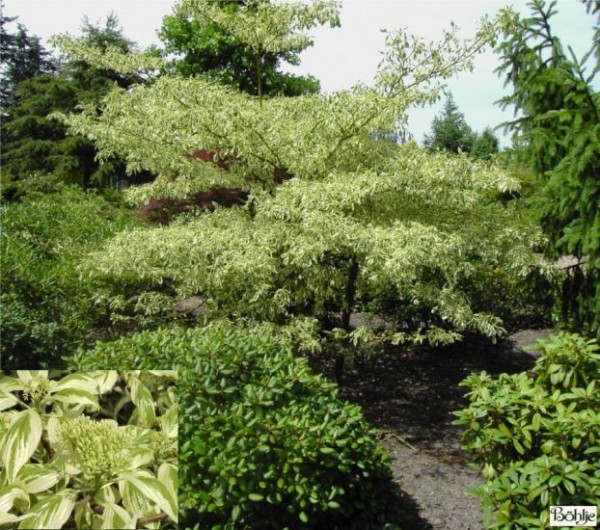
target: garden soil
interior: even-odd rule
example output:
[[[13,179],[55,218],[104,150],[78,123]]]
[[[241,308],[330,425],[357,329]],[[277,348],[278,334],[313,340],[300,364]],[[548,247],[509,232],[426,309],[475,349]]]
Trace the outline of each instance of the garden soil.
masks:
[[[471,343],[433,350],[421,349],[410,351],[392,348],[375,358],[363,361],[357,360],[347,370],[341,389],[343,397],[362,406],[367,420],[381,431],[381,442],[391,456],[394,479],[402,491],[400,498],[406,513],[406,528],[417,530],[483,530],[483,512],[478,498],[465,492],[483,483],[477,471],[469,467],[468,455],[460,447],[461,429],[451,423],[456,418],[452,413],[466,406],[465,391],[459,384],[468,374],[484,370],[491,374],[512,373],[532,369],[537,351],[531,346],[549,335],[549,330],[528,330],[514,334],[501,344]]]

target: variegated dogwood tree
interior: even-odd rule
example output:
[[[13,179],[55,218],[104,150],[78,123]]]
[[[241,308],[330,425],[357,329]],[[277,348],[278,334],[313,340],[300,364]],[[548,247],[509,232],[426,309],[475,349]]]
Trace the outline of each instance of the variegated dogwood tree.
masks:
[[[532,250],[542,236],[520,219],[518,210],[497,200],[500,194],[517,190],[520,184],[499,166],[441,153],[427,153],[413,144],[398,146],[380,138],[405,123],[407,109],[436,100],[449,76],[472,67],[472,59],[496,33],[496,22],[483,21],[474,39],[461,41],[454,26],[436,43],[427,43],[401,30],[387,33],[385,53],[372,86],[360,85],[328,95],[265,98],[247,95],[200,78],[162,77],[149,84],[109,93],[100,110],[91,107],[65,118],[72,132],[93,138],[102,155],[117,154],[127,160],[131,172],[144,168],[160,176],[153,183],[127,190],[128,201],[138,206],[157,199],[181,200],[203,190],[240,189],[246,193],[243,206],[192,209],[165,226],[140,228],[118,234],[84,264],[83,273],[113,279],[135,277],[158,286],[168,284],[179,299],[200,296],[206,308],[205,320],[225,318],[291,326],[306,333],[318,321],[322,331],[346,344],[373,336],[373,325],[351,330],[350,314],[358,308],[373,314],[386,314],[393,323],[378,332],[398,342],[450,343],[469,330],[493,337],[503,333],[502,323],[491,307],[477,308],[473,301],[477,293],[479,272],[517,277],[543,265]],[[306,30],[317,23],[338,21],[335,5],[328,2],[281,4],[248,1],[232,15],[211,2],[184,0],[189,16],[211,19],[257,53],[307,45]],[[165,300],[148,292],[140,294],[146,301]],[[68,40],[71,52],[77,52],[77,44]]]
[[[151,529],[174,528],[177,522],[177,444],[178,418],[174,371],[96,371],[68,373],[48,370],[22,371],[0,373],[0,527],[25,529],[94,528]]]

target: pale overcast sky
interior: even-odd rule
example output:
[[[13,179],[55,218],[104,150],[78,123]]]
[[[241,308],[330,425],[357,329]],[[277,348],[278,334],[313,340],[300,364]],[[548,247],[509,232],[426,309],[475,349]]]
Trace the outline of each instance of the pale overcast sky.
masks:
[[[486,13],[492,15],[501,7],[510,4],[522,12],[527,12],[525,0],[377,0],[342,0],[341,29],[318,28],[311,31],[316,43],[301,55],[302,66],[290,70],[299,73],[311,73],[320,80],[323,90],[329,92],[350,87],[360,81],[368,84],[372,79],[384,47],[381,29],[408,28],[411,33],[433,40],[438,38],[452,20],[460,27],[462,36],[469,37],[474,34],[477,21]],[[105,18],[112,10],[118,17],[126,37],[137,42],[141,47],[160,43],[156,33],[164,16],[171,13],[175,0],[4,0],[6,16],[17,16],[30,32],[44,39],[54,34],[66,32],[78,34],[84,14],[93,22]],[[495,56],[490,52],[477,57],[475,71],[471,74],[465,73],[450,82],[448,86],[470,126],[480,132],[485,126],[495,126],[513,116],[510,112],[502,113],[494,102],[504,94],[503,83],[493,72],[498,63]],[[553,28],[565,44],[571,44],[580,56],[591,46],[593,20],[578,0],[558,0],[559,13],[554,22]],[[421,144],[424,134],[430,131],[431,121],[443,105],[441,101],[436,107],[416,110],[412,113],[408,129]]]

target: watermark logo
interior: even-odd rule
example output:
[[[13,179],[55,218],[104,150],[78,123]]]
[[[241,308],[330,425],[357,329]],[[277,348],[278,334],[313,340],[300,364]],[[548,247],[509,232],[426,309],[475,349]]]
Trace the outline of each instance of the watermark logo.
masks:
[[[597,506],[550,506],[550,526],[575,527],[596,527],[597,521]]]

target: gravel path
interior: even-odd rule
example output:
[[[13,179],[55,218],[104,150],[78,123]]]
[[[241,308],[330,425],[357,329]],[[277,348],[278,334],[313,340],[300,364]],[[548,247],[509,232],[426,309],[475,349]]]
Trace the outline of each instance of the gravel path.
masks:
[[[463,464],[447,462],[425,453],[416,453],[398,442],[390,442],[389,438],[384,442],[392,459],[394,479],[400,486],[402,490],[416,501],[421,517],[425,520],[420,528],[456,530],[482,530],[482,512],[479,501],[475,496],[465,494],[465,490],[475,487],[481,482],[474,471]]]
[[[458,384],[470,373],[484,370],[492,374],[504,372],[512,373],[532,369],[536,354],[532,346],[536,341],[549,335],[549,330],[527,330],[516,334],[500,345],[482,344],[458,345],[453,348],[407,352],[392,348],[384,354],[361,365],[359,361],[349,370],[341,392],[346,399],[360,404],[368,421],[383,432],[382,442],[391,456],[394,479],[403,491],[403,497],[412,514],[412,520],[406,528],[412,530],[483,530],[482,511],[478,498],[464,492],[481,484],[482,480],[470,466],[468,457],[460,446],[461,430],[453,424],[453,412],[466,406],[465,389]]]

